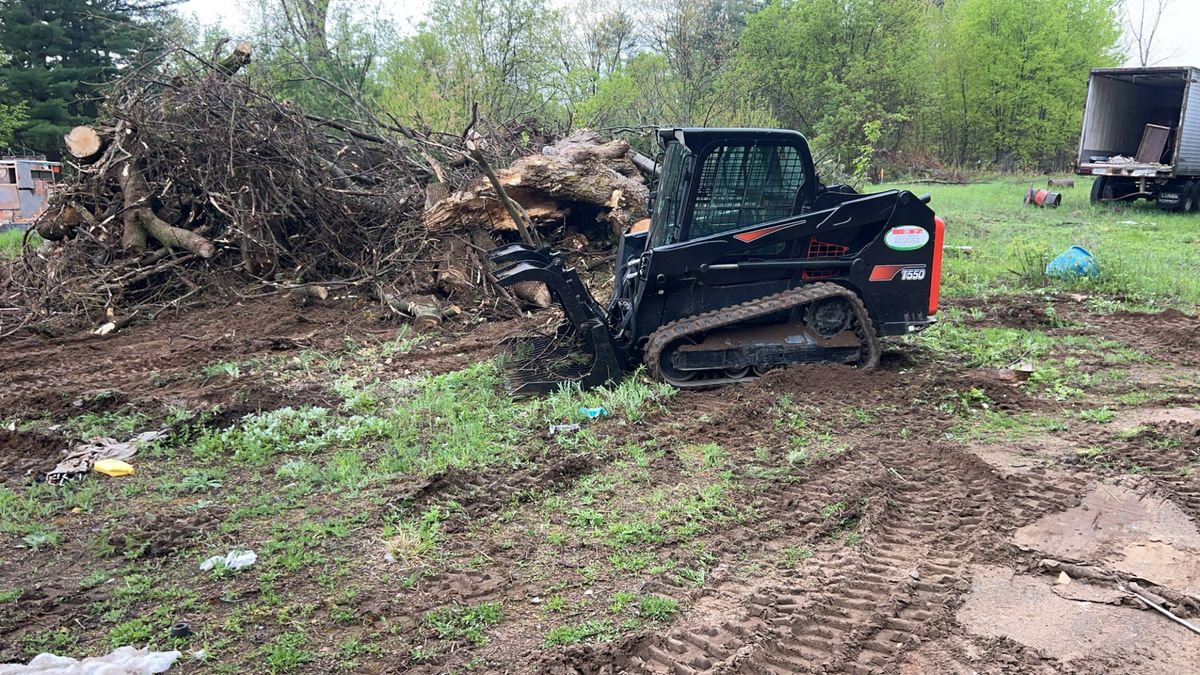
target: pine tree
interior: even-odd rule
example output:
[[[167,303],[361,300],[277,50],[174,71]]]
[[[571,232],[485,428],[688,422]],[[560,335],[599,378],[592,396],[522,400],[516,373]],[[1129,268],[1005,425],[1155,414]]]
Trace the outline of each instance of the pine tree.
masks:
[[[18,146],[56,156],[64,135],[72,126],[90,121],[97,113],[97,87],[110,79],[147,43],[153,23],[159,12],[173,2],[138,3],[121,0],[0,0],[0,52],[8,54],[8,61],[0,66],[0,89],[7,87],[10,103],[24,102],[27,120],[16,129],[13,142]]]

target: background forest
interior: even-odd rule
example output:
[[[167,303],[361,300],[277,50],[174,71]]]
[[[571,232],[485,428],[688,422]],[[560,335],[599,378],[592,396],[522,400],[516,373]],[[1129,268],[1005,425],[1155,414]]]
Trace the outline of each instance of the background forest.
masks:
[[[533,134],[575,127],[639,129],[654,125],[775,126],[795,128],[807,134],[829,171],[874,176],[947,168],[1051,169],[1069,165],[1077,140],[1088,69],[1123,63],[1121,0],[774,0],[430,0],[426,15],[410,26],[395,26],[382,7],[330,0],[256,0],[241,35],[188,22],[171,0],[1,0],[0,11],[0,146],[56,156],[63,132],[95,116],[97,91],[131,65],[151,61],[164,45],[182,43],[206,54],[221,37],[253,42],[256,66],[248,73],[283,97],[322,115],[351,115],[338,91],[402,124],[461,133],[476,101],[487,123]],[[633,140],[648,150],[649,136]]]

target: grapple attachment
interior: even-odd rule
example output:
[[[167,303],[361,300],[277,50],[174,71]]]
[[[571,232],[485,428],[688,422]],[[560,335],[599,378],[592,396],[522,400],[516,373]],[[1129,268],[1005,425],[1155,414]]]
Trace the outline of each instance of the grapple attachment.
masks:
[[[529,395],[551,392],[563,384],[574,382],[586,389],[621,380],[622,363],[607,324],[607,314],[595,301],[574,268],[566,265],[561,255],[544,248],[536,249],[523,244],[513,244],[495,249],[489,253],[498,284],[507,287],[524,282],[543,282],[563,310],[564,319],[552,334],[533,334],[506,338],[503,342],[506,383],[512,395]]]

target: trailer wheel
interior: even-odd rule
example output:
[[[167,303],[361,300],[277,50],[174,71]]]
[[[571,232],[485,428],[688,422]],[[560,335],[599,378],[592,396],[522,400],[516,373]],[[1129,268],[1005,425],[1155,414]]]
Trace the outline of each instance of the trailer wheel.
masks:
[[[1195,212],[1200,204],[1200,182],[1189,181],[1185,187],[1179,209],[1180,212],[1189,213]]]
[[[1114,192],[1113,187],[1108,177],[1101,176],[1095,178],[1091,189],[1090,200],[1093,205],[1112,200],[1114,196]]]

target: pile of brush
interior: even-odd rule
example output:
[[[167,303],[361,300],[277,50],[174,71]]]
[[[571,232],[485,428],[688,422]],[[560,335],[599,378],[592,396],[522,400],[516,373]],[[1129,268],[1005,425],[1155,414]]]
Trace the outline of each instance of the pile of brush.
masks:
[[[359,101],[349,100],[344,108],[359,111],[356,119],[320,118],[276,97],[251,77],[251,46],[243,42],[221,57],[219,47],[209,59],[180,48],[127,73],[109,89],[98,124],[76,128],[63,139],[75,172],[57,188],[35,230],[46,241],[0,279],[0,305],[23,311],[25,325],[55,333],[140,314],[142,321],[160,312],[231,296],[244,297],[276,292],[325,294],[343,288],[377,299],[400,314],[441,317],[456,304],[478,313],[515,311],[520,301],[494,285],[484,264],[486,247],[516,238],[509,224],[495,222],[499,197],[477,176],[489,163],[554,165],[539,189],[531,179],[515,198],[529,200],[532,212],[547,214],[537,226],[561,230],[571,210],[621,226],[645,209],[645,185],[625,156],[629,146],[592,137],[572,142],[569,157],[517,139],[532,137],[476,124],[462,134],[440,133],[383,120]],[[609,181],[597,191],[562,186],[568,172],[576,182]],[[580,142],[602,149],[599,154],[580,149]],[[573,160],[581,171],[562,171]],[[595,165],[617,167],[597,173]]]

